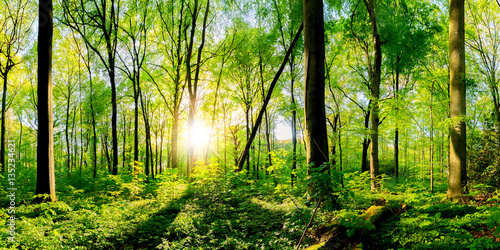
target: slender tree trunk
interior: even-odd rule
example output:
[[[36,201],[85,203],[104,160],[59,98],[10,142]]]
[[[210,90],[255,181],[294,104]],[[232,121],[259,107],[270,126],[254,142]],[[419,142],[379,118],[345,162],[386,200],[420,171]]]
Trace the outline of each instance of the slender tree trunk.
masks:
[[[267,151],[267,155],[268,163],[266,167],[266,171],[267,171],[267,167],[269,167],[273,165],[272,163],[271,152],[271,145],[270,132],[269,119],[267,113],[267,111],[264,111],[265,125],[266,146]]]
[[[381,71],[382,54],[380,38],[378,31],[376,18],[374,4],[374,0],[364,0],[367,9],[370,17],[372,32],[374,51],[374,62],[371,70],[370,71],[372,104],[371,109],[371,133],[370,156],[370,166],[371,188],[373,190],[378,189],[379,185],[378,181],[379,169],[379,156],[378,152],[379,148],[379,143],[378,139],[379,135],[379,103],[380,93]]]
[[[369,171],[368,160],[367,161],[368,155],[368,151],[371,140],[368,138],[364,138],[362,144],[362,148],[361,167],[361,171],[362,173],[368,171]],[[371,111],[368,111],[365,115],[364,119],[365,119],[364,123],[365,129],[368,129],[369,127],[369,123]],[[368,105],[371,105],[371,101],[370,104]]]
[[[198,0],[194,0],[194,9],[192,13],[192,18],[190,39],[188,44],[188,48],[186,60],[187,80],[189,99],[190,103],[189,107],[188,124],[188,135],[190,139],[193,135],[192,130],[195,125],[197,92],[199,76],[199,73],[201,65],[201,57],[203,50],[205,42],[205,37],[207,25],[208,16],[209,12],[210,0],[207,1],[207,3],[204,15],[202,30],[201,42],[198,49],[197,61],[195,69],[195,73],[194,82],[192,82],[191,73],[191,62],[194,39],[196,26],[196,22],[198,15],[199,9]],[[195,146],[190,143],[188,147],[187,158],[188,158],[187,165],[187,176],[189,177],[194,166],[195,158]]]
[[[444,145],[445,141],[444,136],[444,134],[441,130],[441,154],[440,158],[441,166],[441,177],[443,180],[444,176],[444,170],[445,166],[444,161]]]
[[[74,145],[73,152],[71,155],[71,161],[72,165],[71,169],[73,169],[77,167],[78,159],[77,160],[78,152],[78,146],[77,139],[78,135],[76,128],[76,121],[77,121],[76,117],[77,111],[77,107],[75,106],[73,110],[73,117],[71,133],[70,137],[72,138],[73,144]]]
[[[173,123],[172,132],[171,138],[172,137],[172,147],[171,151],[172,167],[173,169],[177,169],[179,168],[179,164],[178,153],[177,154],[178,148],[178,141],[179,121],[179,111],[176,107],[176,109],[174,109]]]
[[[117,176],[118,172],[118,147],[117,124],[117,102],[116,95],[117,95],[116,91],[115,70],[115,66],[114,53],[115,53],[111,47],[110,40],[108,43],[108,62],[110,66],[109,74],[110,80],[111,89],[112,119],[111,123],[112,135],[112,174]]]
[[[69,121],[70,113],[71,91],[72,90],[68,89],[67,103],[66,108],[66,115],[65,134],[67,154],[67,171],[68,179],[71,175],[71,148],[69,134]]]
[[[134,169],[133,172],[138,167],[139,159],[139,130],[138,126],[139,118],[139,96],[137,88],[137,82],[133,80],[134,100],[134,157],[134,161],[133,165]]]
[[[343,170],[343,159],[341,139],[341,130],[339,127],[338,136],[339,154],[339,168],[342,173]],[[344,188],[344,183],[343,176],[345,175],[341,174],[340,178],[341,182],[341,187]],[[340,123],[340,115],[339,117],[339,125]]]
[[[165,124],[165,119],[162,123],[162,124],[160,132],[160,138],[159,155],[159,173],[162,173],[163,171],[162,163],[163,147],[164,134]]]
[[[146,106],[147,104],[145,103],[139,83],[138,84],[138,92],[144,121],[146,136],[145,145],[146,149],[145,158],[145,173],[147,177],[149,177],[150,165],[150,154],[152,154],[151,149],[151,144],[150,127],[148,115],[148,110]]]
[[[466,132],[465,117],[466,113],[465,82],[465,43],[464,0],[450,0],[449,19],[449,40],[450,88],[450,112],[453,123],[451,130],[450,141],[450,171],[448,193],[448,198],[455,200],[459,198],[463,194],[465,186],[467,182],[466,163]]]
[[[433,100],[434,86],[434,82],[432,82],[431,92],[430,105],[430,155],[430,192],[433,193],[434,189],[434,133],[433,112]]]
[[[395,174],[396,180],[398,179],[399,175],[399,134],[398,121],[396,118],[396,124],[394,142],[394,156]],[[394,96],[396,104],[396,111],[399,109],[398,105],[399,79],[399,69],[396,70],[395,91]],[[399,67],[399,57],[396,65]]]
[[[0,154],[0,162],[2,170],[2,172],[5,172],[5,116],[6,108],[7,90],[8,84],[7,86],[8,78],[8,69],[6,69],[4,74],[3,75],[3,91],[2,96],[1,125]]]
[[[19,145],[20,150],[18,150],[18,160],[22,162],[24,162],[22,157],[23,157],[22,153],[20,153],[24,150],[22,146],[23,146],[23,129],[22,116],[22,112],[21,112],[19,121],[20,125],[20,132],[18,145]]]
[[[126,155],[127,151],[126,151],[127,133],[127,121],[126,112],[127,111],[123,110],[123,138],[122,155],[122,169],[125,170],[125,166],[127,159]]]
[[[250,135],[250,131],[249,116],[250,109],[249,104],[246,104],[246,109],[245,113],[246,121],[246,137],[247,143],[248,143]],[[249,176],[250,168],[250,154],[251,153],[247,154],[246,161],[247,177]],[[250,94],[249,92],[248,94]]]
[[[151,128],[149,122],[148,123],[150,137],[149,138],[149,149],[151,160],[150,158],[151,165],[150,163],[151,169],[151,178],[154,179],[155,177],[155,169],[156,163],[154,161],[154,152],[152,147],[151,132]]]
[[[52,50],[53,28],[53,11],[52,0],[39,0],[39,21],[38,44],[38,87],[37,91],[38,97],[38,133],[37,156],[37,178],[36,195],[42,195],[44,194],[49,195],[48,200],[52,201],[56,201],[54,165],[53,122],[52,97]],[[44,198],[37,198],[38,201],[44,201]]]
[[[227,133],[226,116],[226,107],[224,102],[222,106],[223,110],[223,118],[224,136],[224,172],[227,172]]]
[[[297,135],[296,126],[297,128],[296,121],[296,103],[294,93],[294,85],[295,81],[294,68],[294,61],[295,57],[292,53],[290,62],[289,63],[291,77],[290,82],[291,106],[292,104],[292,118],[291,122],[292,136],[292,162],[291,185],[293,188],[294,181],[296,178],[295,169],[296,171],[297,161],[297,153],[296,155],[297,147]]]
[[[408,177],[408,151],[409,145],[408,134],[409,134],[407,129],[405,128],[406,145],[405,146],[405,164],[403,174],[404,176]]]

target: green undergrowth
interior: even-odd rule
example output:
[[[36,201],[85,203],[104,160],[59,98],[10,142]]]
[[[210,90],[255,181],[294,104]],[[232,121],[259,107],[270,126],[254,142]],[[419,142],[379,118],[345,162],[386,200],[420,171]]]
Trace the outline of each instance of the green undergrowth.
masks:
[[[321,213],[319,217],[320,222],[316,230],[321,230],[322,225],[337,225],[344,230],[340,233],[351,241],[350,247],[357,247],[361,249],[500,249],[500,214],[498,193],[490,194],[491,198],[487,199],[483,202],[477,202],[472,195],[467,196],[459,203],[453,203],[446,199],[446,186],[438,182],[434,193],[430,193],[427,188],[422,187],[418,180],[398,183],[389,178],[383,181],[380,191],[375,193],[370,192],[363,180],[366,176],[359,175],[346,178],[347,186],[356,193],[345,202],[342,210]],[[393,211],[392,215],[386,218],[378,225],[374,225],[365,221],[359,217],[371,206],[378,205],[385,200],[390,203],[404,205],[409,209],[402,211]],[[346,241],[339,236],[338,242]],[[473,196],[478,192],[472,192]],[[314,232],[314,228],[310,231]]]
[[[142,175],[99,176],[95,179],[80,180],[76,177],[58,185],[58,203],[33,204],[23,197],[22,204],[16,204],[16,243],[0,240],[0,249],[265,249],[295,249],[305,227],[312,215],[316,204],[306,201],[304,175],[299,172],[297,184],[292,187],[282,179],[271,176],[259,179],[248,177],[245,172],[224,171],[215,163],[194,168],[194,173],[189,181],[178,177],[177,171],[171,170],[147,181]],[[333,211],[325,205],[319,208],[302,247],[313,245],[322,236],[317,234],[322,226],[329,225],[341,229],[336,236],[343,246],[365,249],[500,249],[500,213],[498,192],[485,191],[485,186],[477,185],[471,188],[471,194],[460,203],[449,202],[446,198],[446,184],[440,178],[436,180],[434,193],[429,193],[429,187],[422,187],[423,180],[416,178],[405,181],[382,176],[380,189],[376,192],[369,191],[369,177],[365,174],[354,173],[344,175],[344,188],[337,185],[332,189],[341,207]],[[390,202],[392,208],[405,207],[400,211],[391,211],[392,215],[373,223],[365,221],[361,215],[372,206],[378,206]],[[0,220],[5,226],[9,222],[8,207],[0,210]],[[0,236],[5,240],[8,236],[7,225],[0,229]],[[278,174],[281,169],[275,168],[273,173]]]
[[[0,241],[0,249],[293,249],[302,234],[305,219],[310,217],[311,209],[299,204],[297,208],[291,199],[278,194],[273,190],[263,187],[252,181],[243,181],[242,175],[225,178],[213,178],[195,179],[190,183],[177,177],[176,171],[158,176],[146,184],[140,177],[110,176],[101,181],[101,189],[79,189],[68,187],[58,194],[59,201],[55,203],[33,204],[27,202],[16,208],[16,242],[12,243],[5,240]],[[5,226],[9,218],[7,209],[0,209],[0,219]],[[7,239],[7,227],[1,227],[0,232],[2,239]],[[299,201],[300,197],[293,200]]]

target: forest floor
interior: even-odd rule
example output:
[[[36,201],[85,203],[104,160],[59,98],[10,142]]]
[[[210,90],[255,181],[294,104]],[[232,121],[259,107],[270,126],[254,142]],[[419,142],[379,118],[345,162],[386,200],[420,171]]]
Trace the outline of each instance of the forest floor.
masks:
[[[230,176],[223,179],[202,179],[189,183],[177,178],[175,174],[164,174],[147,184],[132,176],[108,176],[71,185],[59,186],[58,202],[47,204],[34,204],[27,202],[16,206],[15,243],[7,242],[9,218],[7,200],[1,200],[0,219],[2,223],[0,249],[295,249],[306,225],[313,213],[315,203],[308,206],[305,197],[300,195],[300,188],[277,187],[272,180],[246,180],[240,176]],[[335,237],[337,249],[500,249],[500,223],[499,196],[484,192],[476,192],[458,204],[446,201],[444,184],[437,183],[434,195],[421,186],[421,180],[396,184],[392,179],[377,193],[370,193],[359,178],[345,179],[346,188],[338,191],[341,209],[330,211],[319,208],[300,248],[318,243],[322,228],[334,224],[339,228]],[[375,205],[382,200],[405,205],[407,209],[387,217],[375,224],[365,222],[361,216],[370,206]]]

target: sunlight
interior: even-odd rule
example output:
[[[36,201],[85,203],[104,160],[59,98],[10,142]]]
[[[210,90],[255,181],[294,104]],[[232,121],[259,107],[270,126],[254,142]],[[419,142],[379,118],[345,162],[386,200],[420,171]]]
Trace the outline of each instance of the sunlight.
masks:
[[[189,140],[190,145],[194,145],[196,148],[200,148],[207,145],[209,143],[210,135],[210,129],[206,127],[199,123],[196,123],[192,131],[191,136]]]

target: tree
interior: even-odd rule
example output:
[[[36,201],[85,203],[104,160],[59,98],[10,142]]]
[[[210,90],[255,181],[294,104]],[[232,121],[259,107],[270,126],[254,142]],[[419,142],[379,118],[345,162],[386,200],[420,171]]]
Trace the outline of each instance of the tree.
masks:
[[[0,166],[3,172],[5,172],[5,114],[7,110],[7,100],[8,80],[9,74],[21,61],[19,57],[20,52],[24,49],[27,38],[31,29],[31,22],[28,18],[30,13],[29,6],[29,1],[25,1],[19,0],[15,1],[5,0],[1,2],[4,6],[4,13],[0,15],[0,76],[3,80],[1,119],[1,123],[0,128],[1,132],[0,147]]]
[[[263,117],[273,93],[273,91],[282,73],[297,42],[302,32],[304,25],[301,25],[288,49],[282,62],[280,67],[274,77],[270,85],[263,103],[256,120],[253,126],[250,136],[247,141],[245,148],[239,159],[238,164],[238,170],[242,170],[244,164],[247,157],[249,153],[250,148],[260,126],[262,121]],[[326,132],[326,118],[325,120],[325,134]]]
[[[450,88],[450,111],[452,123],[450,134],[450,154],[449,158],[450,170],[449,177],[448,198],[455,200],[459,198],[462,194],[467,181],[466,166],[466,126],[465,122],[466,108],[465,69],[465,41],[464,0],[450,0],[449,21],[449,46]]]
[[[184,52],[185,48],[182,38],[186,36],[187,30],[189,26],[186,16],[186,8],[185,1],[172,1],[168,3],[158,0],[155,1],[161,22],[160,31],[159,47],[165,55],[168,65],[163,65],[159,66],[172,82],[168,87],[172,90],[169,92],[170,100],[167,99],[154,78],[150,75],[165,103],[173,119],[171,132],[170,155],[170,164],[172,168],[177,169],[179,164],[178,149],[178,144],[181,104],[183,94],[186,85],[181,77],[182,68],[185,58]],[[174,16],[177,18],[172,18]]]
[[[113,176],[118,174],[118,150],[117,127],[117,105],[116,64],[118,38],[117,34],[118,30],[120,7],[120,0],[91,0],[87,2],[73,0],[61,1],[64,12],[63,23],[81,35],[84,41],[93,52],[97,55],[107,71],[111,88],[111,97],[112,115],[111,120],[112,142],[112,164],[111,168]]]
[[[124,23],[120,27],[123,43],[127,52],[125,56],[117,55],[124,66],[119,68],[124,72],[127,77],[132,83],[133,88],[134,110],[134,157],[133,162],[134,170],[138,167],[139,161],[139,131],[138,127],[139,113],[139,99],[141,99],[141,103],[142,105],[141,81],[141,73],[146,58],[147,40],[147,34],[149,26],[150,26],[147,20],[149,8],[149,2],[135,1],[129,4],[129,8],[125,14]],[[144,121],[146,126],[146,152],[149,153],[148,146],[150,141],[149,134],[150,130],[148,116],[143,114]],[[146,174],[150,165],[146,164]],[[148,154],[146,154],[146,162],[149,163],[148,158]]]
[[[304,49],[305,75],[305,131],[307,154],[307,162],[310,166],[308,173],[309,179],[314,171],[325,171],[329,170],[328,165],[323,165],[328,163],[329,159],[328,154],[328,141],[325,112],[325,42],[323,12],[323,4],[322,0],[303,0]],[[311,197],[328,186],[329,181],[326,183],[321,183],[311,180],[308,187]]]
[[[290,96],[291,118],[292,142],[292,148],[291,185],[293,185],[296,178],[295,171],[297,164],[297,105],[294,88],[295,88],[296,78],[298,78],[296,58],[299,57],[293,51],[289,60],[288,60],[290,83]],[[288,10],[286,14],[281,14],[280,7],[277,0],[274,0],[274,5],[276,10],[277,22],[281,37],[281,45],[285,50],[287,47],[287,40],[292,41],[294,33],[294,27],[298,24],[296,15],[300,13],[299,1],[290,0],[284,4],[288,4]],[[266,135],[268,134],[267,123],[266,124]],[[271,163],[271,157],[269,153],[269,163]],[[284,22],[281,20],[288,20],[288,22]],[[270,136],[266,136],[268,140]],[[267,143],[269,147],[269,139]],[[298,50],[294,51],[298,53]],[[288,28],[288,30],[284,29]]]
[[[500,90],[499,86],[500,82],[500,11],[494,7],[490,6],[492,3],[488,1],[468,1],[468,10],[467,14],[471,17],[471,30],[468,30],[467,35],[469,39],[466,40],[467,47],[471,49],[471,57],[479,69],[479,71],[486,79],[486,83],[490,91],[493,104],[493,114],[496,122],[496,126],[500,129]]]
[[[434,9],[433,5],[423,2],[402,0],[404,1],[389,1],[380,8],[379,14],[380,34],[384,50],[385,66],[392,76],[393,92],[393,111],[396,118],[394,136],[394,166],[396,178],[399,176],[399,120],[403,114],[399,111],[402,105],[401,102],[405,92],[412,87],[411,81],[413,69],[421,63],[430,50],[430,41],[433,35],[440,30],[436,20],[430,19],[429,17]]]
[[[54,163],[53,119],[52,98],[52,49],[53,27],[53,11],[52,0],[39,0],[39,21],[38,44],[38,133],[37,156],[37,180],[36,195],[49,195],[47,199],[53,202],[56,201]],[[38,197],[37,201],[46,201],[46,198]]]

